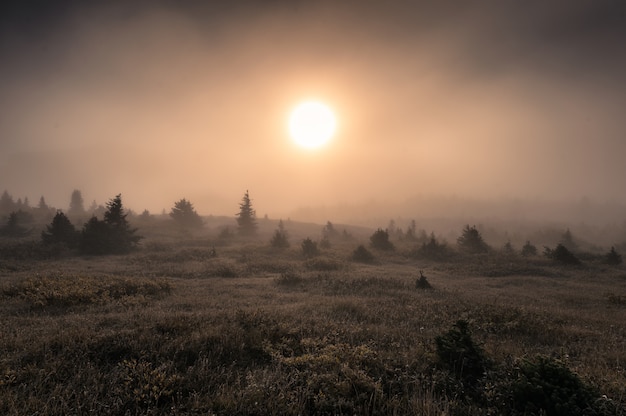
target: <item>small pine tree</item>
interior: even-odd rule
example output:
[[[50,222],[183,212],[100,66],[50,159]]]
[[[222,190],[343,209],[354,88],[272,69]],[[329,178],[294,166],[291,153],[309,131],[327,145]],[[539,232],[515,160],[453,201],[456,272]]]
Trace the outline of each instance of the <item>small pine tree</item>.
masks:
[[[468,382],[472,386],[475,382],[483,376],[488,366],[488,360],[482,348],[472,340],[468,322],[464,320],[460,320],[455,323],[453,328],[443,335],[436,337],[435,341],[437,354],[440,363],[458,378]]]
[[[411,220],[410,224],[407,228],[405,235],[406,240],[411,241],[417,241],[417,233],[416,224],[415,220]]]
[[[81,190],[75,189],[72,193],[70,198],[70,202],[68,212],[68,216],[73,217],[80,217],[84,216],[86,212],[84,206],[84,202]]]
[[[510,241],[507,241],[502,248],[502,253],[506,256],[511,256],[515,255],[515,250],[513,246]]]
[[[338,235],[338,231],[335,229],[334,225],[331,221],[327,221],[327,224],[323,227],[322,234],[323,237],[328,239],[336,237]]]
[[[256,219],[256,211],[252,207],[251,199],[247,190],[240,204],[240,210],[237,215],[238,231],[240,235],[245,236],[252,236],[256,235],[258,225]]]
[[[135,235],[137,230],[131,228],[126,218],[127,216],[123,207],[120,193],[114,198],[107,203],[107,210],[104,215],[104,220],[100,221],[94,215],[85,225],[82,232],[80,246],[82,252],[86,254],[120,254],[127,253],[134,248],[142,237]]]
[[[56,243],[63,244],[70,248],[76,247],[78,242],[79,234],[78,232],[65,214],[58,210],[50,225],[46,225],[46,230],[42,231],[41,237],[43,243],[47,245]]]
[[[288,234],[284,227],[284,223],[280,219],[277,230],[275,230],[274,234],[270,242],[271,246],[275,248],[279,248],[280,249],[289,247]]]
[[[428,242],[423,242],[421,247],[414,252],[415,257],[441,261],[450,258],[450,251],[447,246],[445,242],[441,243],[436,239],[434,232],[431,232]]]
[[[12,196],[5,190],[1,196],[0,197],[0,214],[7,214],[15,210],[16,209],[16,205],[14,201]]]
[[[11,212],[7,219],[6,225],[0,229],[0,234],[10,237],[22,237],[28,234],[29,230],[24,227],[20,225],[22,217],[20,214],[23,211],[18,211],[16,212]]]
[[[466,225],[462,232],[462,234],[457,240],[457,244],[461,250],[474,254],[489,252],[489,247],[483,239],[481,233],[477,230],[476,226],[472,226]]]
[[[559,243],[570,251],[575,251],[578,249],[578,245],[575,241],[573,236],[569,228],[563,233],[563,234]]]
[[[193,228],[202,226],[203,222],[201,217],[197,213],[194,208],[192,203],[184,198],[175,203],[169,215],[179,226],[184,227],[188,227]]]
[[[537,250],[536,246],[535,246],[529,242],[528,240],[522,248],[521,253],[523,257],[536,256],[537,254]]]

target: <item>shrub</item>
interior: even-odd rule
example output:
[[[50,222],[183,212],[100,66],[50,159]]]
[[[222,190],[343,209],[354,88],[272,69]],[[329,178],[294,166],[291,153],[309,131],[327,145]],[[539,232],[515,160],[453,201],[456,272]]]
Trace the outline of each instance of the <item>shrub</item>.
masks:
[[[350,258],[354,261],[364,263],[370,263],[374,261],[374,257],[373,254],[362,245],[359,245],[353,252]]]
[[[370,238],[370,244],[373,248],[381,250],[394,250],[394,245],[389,240],[389,234],[387,230],[383,230],[379,228],[374,232]]]
[[[489,247],[483,239],[481,233],[477,230],[476,226],[472,226],[466,225],[462,232],[462,235],[457,239],[457,243],[460,249],[467,252],[475,254],[478,253],[484,253],[489,251]]]
[[[423,273],[424,272],[420,270],[420,276],[416,281],[416,288],[419,289],[432,289],[432,286],[428,281],[426,277]]]
[[[512,383],[510,390],[512,397],[512,408],[526,414],[564,415],[575,415],[592,414],[585,412],[592,407],[597,395],[592,388],[584,384],[577,375],[569,370],[562,362],[546,357],[539,356],[530,361],[523,361],[517,369],[517,377]]]
[[[468,322],[464,320],[459,320],[454,324],[453,328],[443,335],[436,337],[435,341],[437,354],[440,364],[446,368],[457,378],[467,382],[473,384],[483,376],[488,366],[487,360],[482,348],[473,341],[469,328]]]
[[[316,256],[319,254],[319,250],[316,242],[307,237],[307,238],[302,241],[301,245],[303,253],[304,256],[308,258]]]

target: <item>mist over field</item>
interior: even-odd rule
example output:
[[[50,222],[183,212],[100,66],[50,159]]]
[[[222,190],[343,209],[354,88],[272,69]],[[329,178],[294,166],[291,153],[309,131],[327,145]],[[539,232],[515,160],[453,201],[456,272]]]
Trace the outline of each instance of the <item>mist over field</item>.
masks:
[[[626,169],[626,122],[622,114],[626,104],[626,55],[624,51],[626,5],[618,2],[503,3],[499,2],[323,2],[162,2],[106,2],[14,3],[2,6],[0,17],[0,189],[35,203],[42,194],[51,206],[66,209],[72,189],[82,189],[87,206],[94,200],[101,204],[121,192],[126,205],[136,211],[162,212],[183,196],[193,202],[200,215],[233,215],[243,191],[249,189],[259,215],[308,221],[350,221],[370,224],[391,218],[489,218],[623,224]],[[334,110],[339,124],[335,136],[325,147],[309,151],[294,144],[287,131],[287,115],[296,104],[306,98],[320,99]]]

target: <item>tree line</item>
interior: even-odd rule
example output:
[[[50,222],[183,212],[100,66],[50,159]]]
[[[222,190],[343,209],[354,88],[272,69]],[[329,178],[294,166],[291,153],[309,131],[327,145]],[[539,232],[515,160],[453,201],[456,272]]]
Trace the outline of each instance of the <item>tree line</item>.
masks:
[[[137,234],[138,228],[132,228],[127,218],[130,212],[123,206],[121,194],[116,195],[103,207],[92,203],[91,216],[83,225],[79,231],[71,221],[85,219],[87,212],[84,207],[84,201],[80,190],[73,190],[70,200],[69,208],[66,212],[49,207],[42,196],[37,207],[31,207],[27,198],[14,201],[12,196],[6,191],[0,197],[0,214],[6,215],[5,225],[0,227],[0,235],[7,237],[25,237],[33,231],[27,227],[39,219],[53,218],[41,233],[41,242],[45,245],[61,245],[71,249],[77,249],[84,254],[126,254],[136,247],[143,237]],[[182,229],[188,230],[203,227],[203,220],[189,200],[183,198],[175,202],[169,213],[169,217]],[[255,211],[248,191],[246,191],[239,206],[239,211],[236,216],[240,236],[249,237],[256,235],[258,226]],[[138,218],[149,217],[149,213],[146,209]]]

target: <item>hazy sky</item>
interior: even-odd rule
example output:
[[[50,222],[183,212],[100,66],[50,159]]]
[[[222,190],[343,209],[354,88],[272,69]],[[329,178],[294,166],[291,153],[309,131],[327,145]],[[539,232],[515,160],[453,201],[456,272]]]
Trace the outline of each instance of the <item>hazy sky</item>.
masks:
[[[450,195],[479,197],[574,198],[626,201],[626,1],[351,1],[147,2],[17,2],[0,10],[0,192],[6,189],[16,197],[28,196],[34,204],[42,194],[54,206],[66,208],[73,188],[81,189],[87,205],[94,199],[101,203],[121,192],[127,207],[158,212],[184,197],[192,201],[200,214],[234,214],[247,188],[260,215],[285,216],[299,207],[405,200],[417,195]],[[287,115],[297,103],[311,97],[326,102],[338,118],[338,133],[325,147],[311,151],[297,147],[287,133]]]

